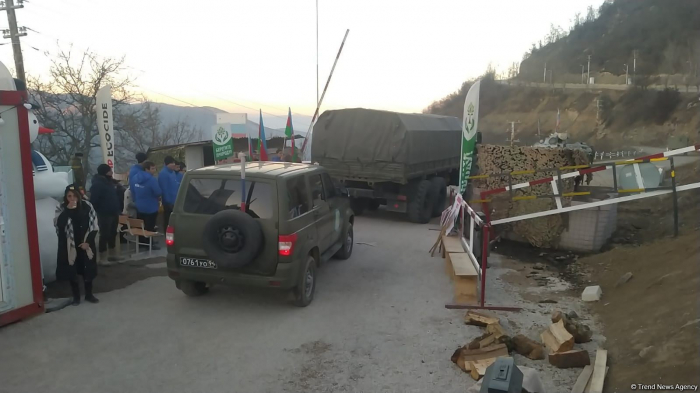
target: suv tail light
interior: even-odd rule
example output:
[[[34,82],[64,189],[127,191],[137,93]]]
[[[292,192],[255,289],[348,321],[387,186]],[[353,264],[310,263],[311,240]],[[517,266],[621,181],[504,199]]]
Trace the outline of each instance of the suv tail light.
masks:
[[[171,247],[174,245],[175,238],[174,233],[174,229],[173,227],[169,225],[166,230],[165,240],[166,246]]]
[[[297,234],[290,235],[279,235],[279,245],[278,247],[279,251],[279,255],[284,256],[290,256],[293,251],[295,243],[297,240]]]

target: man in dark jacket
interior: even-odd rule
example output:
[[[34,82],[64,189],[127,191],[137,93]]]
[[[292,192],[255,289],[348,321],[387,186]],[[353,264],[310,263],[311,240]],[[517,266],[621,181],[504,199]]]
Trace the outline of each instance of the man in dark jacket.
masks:
[[[90,200],[98,216],[99,230],[99,261],[104,264],[107,261],[115,262],[120,260],[115,250],[119,215],[121,212],[119,198],[115,184],[112,175],[112,169],[106,164],[100,164],[97,169],[97,174],[93,177],[90,189]]]
[[[134,189],[132,193],[137,210],[137,218],[144,220],[144,229],[148,231],[155,232],[156,223],[160,206],[159,200],[162,195],[162,191],[155,176],[156,169],[155,164],[150,161],[143,162],[143,171],[137,173],[134,179]],[[148,239],[142,237],[140,243],[148,243]],[[153,246],[154,251],[158,249],[156,246]]]
[[[161,171],[158,177],[158,183],[162,192],[162,199],[164,215],[163,218],[164,228],[167,228],[173,208],[180,184],[179,177],[175,171],[177,164],[173,157],[167,155],[164,160],[164,167]]]

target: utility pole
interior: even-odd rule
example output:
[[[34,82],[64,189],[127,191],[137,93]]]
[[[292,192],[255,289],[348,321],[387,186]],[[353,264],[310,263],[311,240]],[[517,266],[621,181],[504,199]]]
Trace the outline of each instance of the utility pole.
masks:
[[[24,7],[23,0],[17,0],[18,4],[14,5],[14,0],[7,0],[0,3],[0,10],[7,11],[9,30],[3,30],[3,37],[11,39],[13,50],[17,79],[24,81],[26,81],[22,54],[19,37],[27,36],[26,27],[22,27],[18,28],[15,12],[15,9],[22,8]]]
[[[585,73],[584,71],[585,67],[582,63],[581,67],[582,71],[581,70],[582,84],[585,84]]]
[[[515,123],[520,124],[520,121],[510,121],[511,127],[510,144],[511,148],[514,144],[514,142],[520,142],[520,141],[515,139]]]
[[[546,83],[547,69],[547,64],[545,61],[544,66],[543,83]]]
[[[590,84],[590,63],[591,55],[588,55],[588,65],[587,80],[587,84]]]
[[[597,98],[596,101],[596,107],[597,111],[596,112],[596,116],[597,124],[600,124],[600,120],[601,104],[602,100],[599,98]]]
[[[633,52],[634,59],[633,62],[633,83],[636,83],[636,63],[638,52],[639,51],[635,49]]]
[[[625,68],[626,68],[625,79],[625,85],[628,85],[628,71],[629,67],[628,64],[624,64]]]

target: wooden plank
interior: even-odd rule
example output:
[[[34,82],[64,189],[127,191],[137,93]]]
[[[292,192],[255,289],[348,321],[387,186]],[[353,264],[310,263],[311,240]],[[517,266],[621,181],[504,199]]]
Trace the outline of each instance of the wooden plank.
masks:
[[[593,366],[587,364],[584,368],[571,391],[571,393],[583,393],[589,381],[593,371]]]
[[[467,253],[451,253],[451,251],[448,255],[454,270],[454,275],[459,276],[463,276],[474,277],[478,276],[476,270],[469,257]]]
[[[452,236],[442,235],[442,242],[443,246],[447,253],[463,253],[465,252],[458,236]]]
[[[588,383],[585,389],[584,388],[584,393],[590,393],[591,391],[591,380],[589,379]],[[609,367],[606,367],[605,372],[605,374],[606,376],[609,369]]]
[[[604,381],[606,373],[607,355],[607,350],[602,349],[598,349],[596,353],[595,364],[593,373],[591,379],[590,384],[590,389],[591,393],[602,393],[603,389]]]

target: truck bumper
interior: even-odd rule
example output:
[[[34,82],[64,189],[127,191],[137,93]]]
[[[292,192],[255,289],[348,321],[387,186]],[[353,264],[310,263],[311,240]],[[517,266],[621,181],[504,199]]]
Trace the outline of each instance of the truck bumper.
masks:
[[[205,282],[211,285],[218,284],[222,285],[235,286],[267,287],[272,288],[290,289],[296,286],[299,276],[299,271],[301,264],[301,260],[296,260],[289,263],[278,263],[275,274],[271,276],[265,276],[239,273],[224,269],[205,269],[201,268],[180,266],[175,255],[170,253],[166,256],[168,276],[175,281],[186,280]]]

